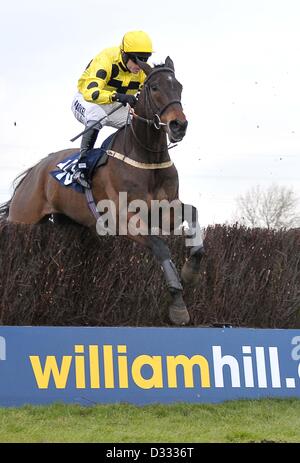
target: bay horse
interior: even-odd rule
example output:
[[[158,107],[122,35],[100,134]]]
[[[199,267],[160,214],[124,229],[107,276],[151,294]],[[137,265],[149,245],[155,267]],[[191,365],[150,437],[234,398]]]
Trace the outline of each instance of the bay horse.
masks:
[[[182,284],[196,285],[200,277],[200,263],[204,250],[202,240],[196,233],[199,228],[196,208],[191,205],[191,214],[184,214],[185,207],[178,197],[179,184],[177,171],[169,156],[167,135],[172,143],[181,141],[185,135],[187,127],[187,120],[183,111],[181,101],[182,86],[176,78],[173,61],[168,56],[164,64],[152,66],[139,60],[139,64],[145,73],[146,77],[133,113],[131,123],[118,131],[111,147],[112,153],[129,153],[131,163],[124,163],[121,156],[109,156],[107,163],[95,172],[92,181],[92,194],[96,204],[103,200],[110,200],[119,207],[120,192],[126,192],[129,202],[136,200],[143,200],[151,210],[151,200],[175,202],[183,213],[181,222],[185,221],[189,224],[186,232],[189,237],[189,256],[181,271],[181,280],[171,259],[169,247],[161,236],[151,233],[150,226],[141,218],[141,224],[148,233],[132,233],[129,226],[126,235],[130,239],[149,249],[160,263],[171,299],[169,307],[169,318],[174,325],[184,325],[189,323],[190,317],[182,296],[183,290]],[[96,219],[89,208],[84,194],[78,192],[71,188],[62,187],[49,173],[55,169],[57,164],[70,155],[80,150],[78,148],[65,150],[50,154],[24,173],[14,191],[12,198],[0,208],[0,214],[13,223],[35,224],[52,215],[61,214],[84,226],[96,230]],[[169,212],[169,219],[172,231],[174,228],[175,214]],[[134,213],[126,211],[128,224]],[[119,214],[115,219],[119,223]]]

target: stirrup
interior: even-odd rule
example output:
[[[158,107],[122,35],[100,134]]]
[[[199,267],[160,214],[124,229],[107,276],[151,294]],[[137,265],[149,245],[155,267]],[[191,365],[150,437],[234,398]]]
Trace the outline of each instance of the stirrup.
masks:
[[[89,182],[86,178],[85,174],[79,170],[73,174],[73,180],[75,181],[83,187],[86,188],[90,189],[91,187],[90,183]]]

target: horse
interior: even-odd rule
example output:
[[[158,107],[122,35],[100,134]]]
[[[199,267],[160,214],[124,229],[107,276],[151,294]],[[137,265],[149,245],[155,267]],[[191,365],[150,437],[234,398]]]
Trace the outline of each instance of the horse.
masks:
[[[178,197],[179,183],[177,170],[170,158],[168,140],[172,143],[178,143],[185,137],[188,122],[183,111],[181,100],[182,86],[175,76],[174,62],[168,56],[163,64],[152,66],[139,60],[139,64],[146,76],[130,121],[116,133],[106,164],[96,170],[92,179],[91,191],[96,205],[109,199],[115,206],[117,235],[124,234],[130,239],[149,249],[160,264],[170,297],[168,312],[170,321],[175,325],[187,325],[190,321],[190,316],[183,298],[183,285],[195,286],[200,280],[200,263],[204,253],[203,243],[199,232],[198,214],[195,206],[190,206],[190,213],[186,213],[186,207]],[[36,224],[56,215],[61,215],[95,231],[97,219],[88,206],[85,195],[70,188],[62,187],[49,173],[54,170],[58,163],[79,150],[74,148],[51,153],[18,177],[20,182],[15,186],[11,199],[1,206],[0,213],[8,221],[13,223]],[[162,218],[166,211],[160,214],[159,225],[159,233],[153,233],[150,224],[141,215],[139,232],[134,231],[129,225],[134,213],[129,210],[125,211],[127,231],[120,233],[120,215],[118,208],[122,191],[126,193],[129,203],[139,200],[146,204],[150,212],[152,201],[166,201],[170,204],[179,206],[168,210],[168,222],[171,232],[174,232],[176,219],[180,210],[180,223],[187,223],[188,227],[184,227],[188,256],[181,271],[181,279],[171,258],[169,247],[161,235],[164,231]]]

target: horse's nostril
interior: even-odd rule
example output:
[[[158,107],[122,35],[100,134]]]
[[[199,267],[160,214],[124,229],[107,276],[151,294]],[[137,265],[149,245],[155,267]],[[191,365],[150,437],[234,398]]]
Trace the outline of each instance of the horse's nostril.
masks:
[[[170,128],[175,131],[181,131],[186,130],[188,122],[186,121],[181,121],[177,119],[170,122]]]
[[[189,122],[186,121],[182,122],[182,128],[186,130],[188,123]]]

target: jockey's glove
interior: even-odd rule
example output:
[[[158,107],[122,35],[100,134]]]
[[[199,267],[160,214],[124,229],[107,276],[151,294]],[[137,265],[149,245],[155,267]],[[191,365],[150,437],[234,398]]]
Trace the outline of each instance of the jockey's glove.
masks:
[[[137,102],[137,100],[135,96],[134,95],[130,95],[118,93],[115,93],[112,97],[112,101],[116,101],[122,103],[125,107],[127,103],[132,107],[134,107]]]

